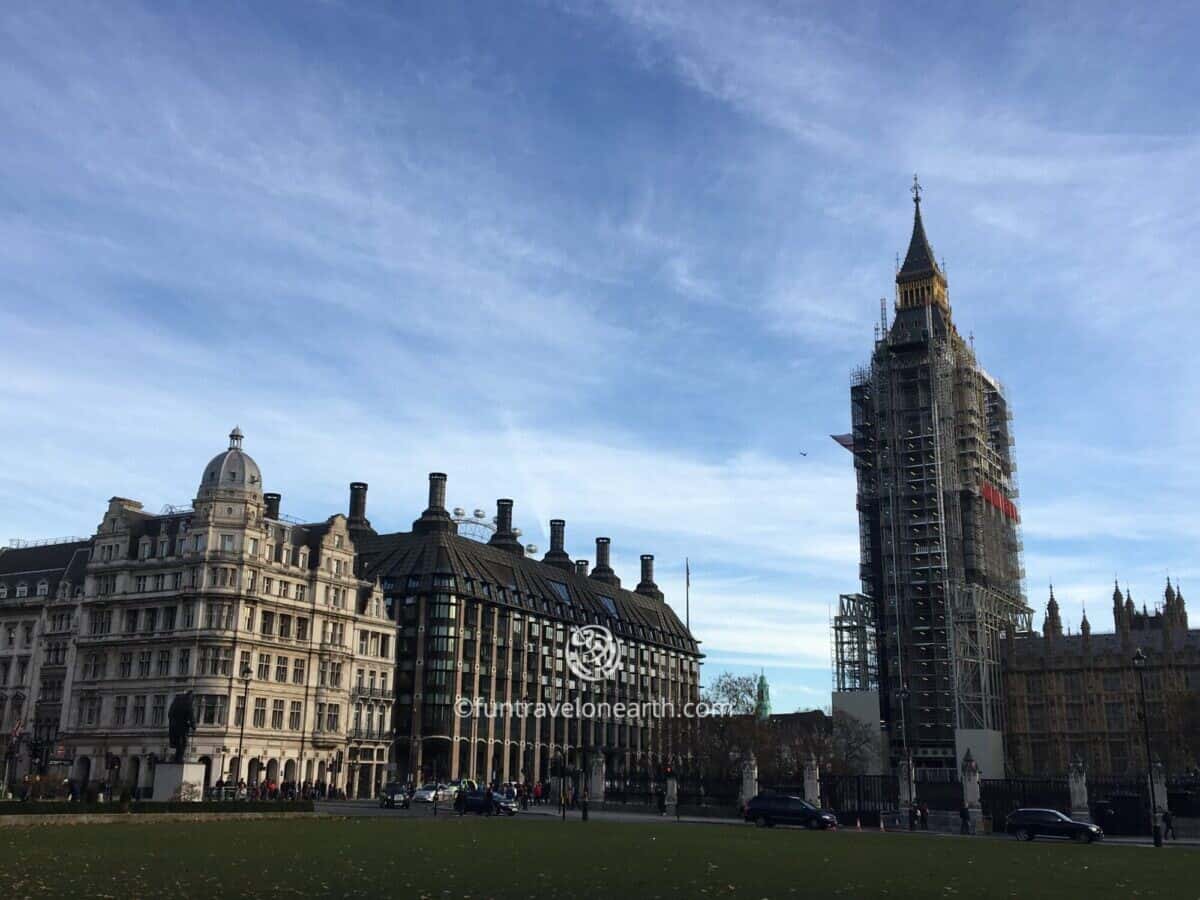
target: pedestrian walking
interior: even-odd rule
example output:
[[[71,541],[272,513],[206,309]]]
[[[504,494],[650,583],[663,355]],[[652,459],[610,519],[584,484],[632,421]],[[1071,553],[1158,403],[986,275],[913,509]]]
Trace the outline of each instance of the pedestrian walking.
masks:
[[[1173,823],[1173,816],[1169,810],[1164,810],[1161,816],[1163,835],[1164,840],[1170,838],[1177,839]]]

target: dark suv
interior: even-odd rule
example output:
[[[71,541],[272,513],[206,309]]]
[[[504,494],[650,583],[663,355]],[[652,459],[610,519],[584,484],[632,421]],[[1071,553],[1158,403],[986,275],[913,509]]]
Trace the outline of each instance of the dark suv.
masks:
[[[759,794],[746,803],[744,810],[744,819],[761,827],[772,827],[777,824],[805,826],[810,829],[828,829],[837,827],[837,819],[833,812],[817,808],[800,797],[774,794]]]
[[[1016,810],[1006,818],[1006,831],[1018,839],[1031,841],[1038,836],[1058,837],[1089,843],[1103,839],[1104,831],[1094,824],[1073,820],[1060,812],[1049,809],[1028,808]]]
[[[403,785],[397,782],[388,782],[379,793],[379,804],[381,808],[395,808],[408,809],[410,804],[410,795]]]

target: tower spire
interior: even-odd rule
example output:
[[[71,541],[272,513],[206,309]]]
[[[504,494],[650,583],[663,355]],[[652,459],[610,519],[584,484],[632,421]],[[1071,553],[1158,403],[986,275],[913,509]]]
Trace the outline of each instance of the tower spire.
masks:
[[[914,209],[913,229],[907,252],[896,276],[899,308],[927,306],[933,304],[940,305],[948,311],[949,305],[946,279],[936,261],[934,253],[925,233],[921,212],[921,201],[923,189],[915,174],[910,191],[913,195]]]

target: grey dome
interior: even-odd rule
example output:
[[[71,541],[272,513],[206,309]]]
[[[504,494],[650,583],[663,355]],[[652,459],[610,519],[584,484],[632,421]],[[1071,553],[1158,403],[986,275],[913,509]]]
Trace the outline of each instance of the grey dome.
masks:
[[[212,459],[205,468],[200,485],[199,494],[204,495],[215,490],[239,490],[261,495],[262,489],[262,476],[257,463],[241,449],[243,434],[236,426],[230,434],[229,448]]]

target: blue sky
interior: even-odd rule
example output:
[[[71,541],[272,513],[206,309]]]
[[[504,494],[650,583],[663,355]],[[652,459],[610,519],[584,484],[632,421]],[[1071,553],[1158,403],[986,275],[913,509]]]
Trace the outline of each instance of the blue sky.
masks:
[[[1092,4],[966,5],[681,3],[327,4],[7,4],[0,12],[0,388],[0,538],[90,533],[113,493],[140,499],[150,508],[190,501],[202,468],[236,422],[287,513],[316,519],[344,509],[349,480],[370,482],[369,514],[378,528],[404,528],[422,509],[427,471],[447,471],[451,504],[475,507],[513,496],[517,523],[543,547],[548,518],[565,517],[571,555],[594,558],[593,536],[611,535],[618,574],[636,584],[638,554],[657,553],[660,583],[681,611],[684,555],[693,559],[692,622],[709,655],[708,673],[767,669],[777,710],[828,704],[828,610],[838,593],[856,589],[857,537],[851,458],[827,438],[848,426],[848,373],[868,358],[873,324],[911,230],[910,179],[920,172],[928,235],[947,266],[956,321],[1012,396],[1030,602],[1040,611],[1051,578],[1073,628],[1086,601],[1094,628],[1107,630],[1113,574],[1152,604],[1168,572],[1200,599],[1195,337],[1200,231],[1200,142],[1194,8],[1149,4],[1097,15]]]

